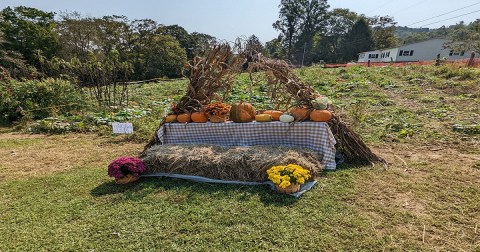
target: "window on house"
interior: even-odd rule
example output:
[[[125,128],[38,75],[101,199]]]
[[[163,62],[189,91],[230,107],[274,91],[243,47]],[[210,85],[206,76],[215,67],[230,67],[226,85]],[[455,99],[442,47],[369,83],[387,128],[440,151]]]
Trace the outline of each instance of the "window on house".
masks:
[[[402,56],[403,54],[403,50],[400,50],[399,52],[399,56]]]

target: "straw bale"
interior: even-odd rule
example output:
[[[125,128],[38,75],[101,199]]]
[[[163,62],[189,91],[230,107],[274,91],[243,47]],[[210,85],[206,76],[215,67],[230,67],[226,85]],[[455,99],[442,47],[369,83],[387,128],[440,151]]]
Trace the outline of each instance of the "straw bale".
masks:
[[[148,149],[144,152],[142,157],[149,169],[148,173],[152,173],[161,172],[200,176],[217,179],[228,180],[251,181],[263,181],[267,180],[266,170],[275,165],[297,164],[308,170],[315,176],[321,172],[323,166],[320,162],[317,154],[311,150],[300,148],[276,146],[229,147],[223,147],[212,145],[189,144],[177,145],[156,145]]]

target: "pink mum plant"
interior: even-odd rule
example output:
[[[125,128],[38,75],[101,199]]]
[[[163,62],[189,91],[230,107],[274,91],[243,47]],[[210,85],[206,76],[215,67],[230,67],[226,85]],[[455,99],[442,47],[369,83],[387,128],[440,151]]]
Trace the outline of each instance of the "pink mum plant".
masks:
[[[115,178],[117,180],[122,178],[130,174],[133,176],[138,177],[142,174],[146,172],[147,168],[142,159],[134,157],[121,157],[112,161],[108,167],[108,175]]]

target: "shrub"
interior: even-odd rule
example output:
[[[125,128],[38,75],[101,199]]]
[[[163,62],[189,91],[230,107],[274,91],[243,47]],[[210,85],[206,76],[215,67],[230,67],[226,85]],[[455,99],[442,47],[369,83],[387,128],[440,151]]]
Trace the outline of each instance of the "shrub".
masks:
[[[83,98],[81,92],[67,81],[54,79],[47,79],[42,81],[36,80],[22,81],[11,80],[4,82],[0,82],[0,116],[4,121],[11,122],[18,120],[26,113],[30,113],[33,119],[40,119],[48,117],[71,113],[79,110],[85,107],[87,103]]]

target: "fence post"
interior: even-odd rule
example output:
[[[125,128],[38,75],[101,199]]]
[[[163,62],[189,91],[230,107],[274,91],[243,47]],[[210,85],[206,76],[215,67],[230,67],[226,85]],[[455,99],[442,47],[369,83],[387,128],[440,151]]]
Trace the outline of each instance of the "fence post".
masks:
[[[472,67],[474,66],[475,56],[475,52],[473,52],[472,51],[471,56],[467,64],[467,67]]]

